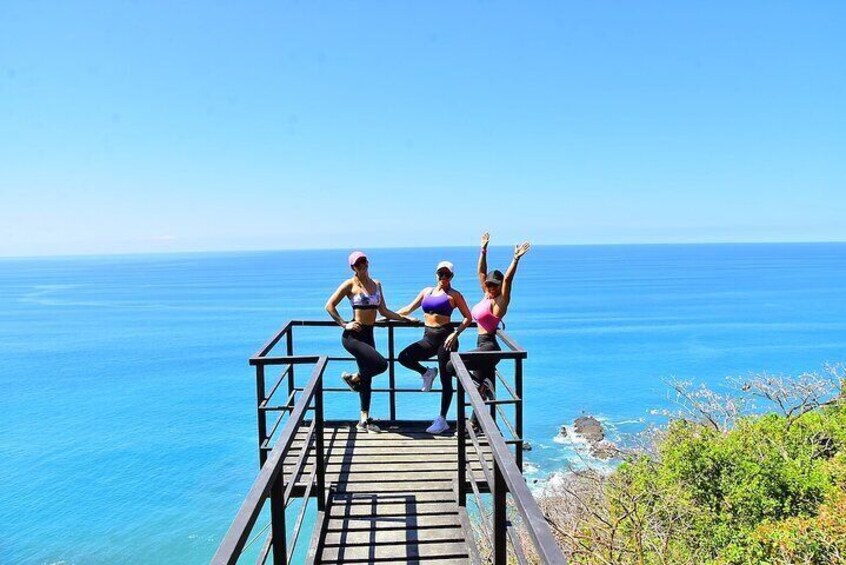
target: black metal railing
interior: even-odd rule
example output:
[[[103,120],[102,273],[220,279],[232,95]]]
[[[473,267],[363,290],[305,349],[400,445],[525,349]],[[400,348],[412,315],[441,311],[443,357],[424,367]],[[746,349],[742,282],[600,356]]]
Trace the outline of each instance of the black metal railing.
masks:
[[[272,437],[278,429],[286,414],[292,410],[294,396],[303,389],[296,386],[294,364],[289,361],[305,358],[294,354],[295,328],[339,328],[335,322],[327,320],[291,320],[284,325],[250,359],[250,364],[256,367],[256,386],[259,460],[262,465],[273,447]],[[513,361],[513,381],[509,382],[501,370],[496,371],[497,400],[487,402],[493,420],[502,423],[509,436],[505,441],[514,448],[514,455],[519,469],[523,469],[523,362],[528,354],[506,333],[500,330],[496,335],[506,347],[504,351],[470,353],[466,355],[477,355]],[[397,420],[397,394],[421,393],[419,388],[398,387],[396,383],[396,366],[398,362],[396,347],[396,331],[424,328],[423,322],[397,322],[380,320],[375,323],[376,328],[387,330],[388,352],[388,387],[372,387],[373,394],[388,394],[389,420]],[[267,392],[267,373],[270,366],[282,366],[283,369]],[[277,404],[270,402],[284,382],[286,386],[286,395],[284,402]],[[322,391],[333,393],[348,393],[349,389],[344,386],[324,386]],[[327,356],[328,362],[344,362],[355,361],[352,356]],[[270,354],[284,341],[285,347],[284,355]],[[509,419],[506,406],[513,406],[513,417]],[[268,417],[277,412],[276,420],[269,422]],[[440,392],[439,388],[435,387],[429,392]]]
[[[275,564],[291,563],[310,498],[317,498],[317,526],[322,523],[327,502],[325,467],[323,392],[350,392],[347,387],[326,387],[323,379],[328,363],[337,361],[352,362],[354,357],[339,356],[296,355],[294,351],[294,329],[301,327],[338,327],[331,321],[292,320],[286,323],[249,361],[256,371],[258,438],[261,470],[213,559],[216,564],[237,562],[266,503],[270,501],[269,532],[259,553],[258,563],[264,563],[271,554]],[[457,372],[457,417],[458,457],[456,494],[464,528],[469,540],[473,530],[466,509],[468,489],[472,490],[481,508],[483,492],[493,494],[493,521],[489,530],[484,523],[485,534],[493,551],[494,564],[505,563],[508,537],[518,562],[527,562],[513,526],[506,516],[506,495],[510,494],[534,545],[536,553],[547,563],[564,563],[564,559],[522,476],[523,454],[523,363],[528,353],[501,330],[497,336],[506,347],[504,351],[452,353],[451,358]],[[388,394],[390,419],[397,420],[396,394],[422,392],[417,388],[396,387],[395,330],[424,327],[421,322],[379,322],[375,325],[388,331],[388,388],[373,388],[373,392]],[[513,374],[501,367],[495,373],[496,399],[483,400],[476,388],[463,361],[472,357],[485,357],[497,362],[513,361]],[[303,503],[288,539],[286,535],[286,509],[293,498],[301,498]],[[481,461],[484,480],[477,482],[467,457],[468,437]],[[308,382],[298,387],[295,378],[296,366],[315,364]],[[480,433],[468,428],[466,414],[468,406],[476,412]],[[290,466],[291,448],[295,441],[301,441],[300,451],[292,468],[285,469],[286,458]],[[282,368],[277,378],[268,383],[268,373],[274,367]],[[271,354],[284,341],[285,355]],[[513,419],[508,418],[507,406],[513,407]],[[308,463],[311,470],[307,478],[302,478]],[[311,420],[305,419],[309,411],[315,413]],[[491,451],[482,450],[484,441]],[[284,399],[276,400],[284,392]]]
[[[324,512],[326,503],[323,396],[323,375],[329,358],[323,356],[301,356],[283,358],[293,373],[293,366],[308,363],[316,363],[312,374],[299,399],[294,402],[293,395],[289,396],[290,415],[278,439],[270,452],[239,511],[212,560],[213,564],[230,564],[237,563],[266,501],[270,499],[270,531],[256,561],[263,564],[269,555],[273,555],[273,563],[278,565],[291,563],[310,498],[316,497],[318,513]],[[294,497],[293,488],[302,479],[307,460],[312,452],[314,457],[310,475],[305,479],[306,491],[302,497],[304,502],[292,530],[291,540],[287,540],[285,511]],[[285,474],[284,467],[286,456],[295,440],[301,441],[300,452],[293,469]],[[309,421],[305,419],[307,411],[314,411],[313,419]],[[305,437],[300,440],[298,435],[306,425]]]
[[[482,511],[482,530],[492,551],[492,557],[494,565],[505,565],[508,560],[508,541],[511,540],[512,556],[521,564],[528,563],[520,538],[507,515],[507,494],[511,495],[513,505],[521,516],[536,553],[544,564],[565,564],[566,560],[557,544],[546,520],[527,485],[520,468],[510,452],[500,429],[487,409],[492,404],[482,398],[462,358],[485,355],[500,356],[477,352],[473,353],[451,353],[451,360],[455,367],[459,384],[457,392],[457,419],[458,469],[457,491],[459,508],[465,524],[469,523],[466,510],[469,484],[480,509],[484,507],[482,496],[467,456],[467,439],[469,439],[479,460],[484,480],[493,496],[493,508],[492,523],[489,529]],[[467,424],[466,397],[469,397],[469,405],[475,413],[479,432]],[[482,446],[485,441],[489,448],[490,458]],[[465,530],[470,534],[473,528],[465,526]]]

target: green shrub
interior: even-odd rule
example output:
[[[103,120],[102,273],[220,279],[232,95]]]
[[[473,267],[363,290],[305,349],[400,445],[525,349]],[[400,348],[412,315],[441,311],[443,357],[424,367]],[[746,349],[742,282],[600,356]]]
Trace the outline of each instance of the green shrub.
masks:
[[[604,483],[606,508],[602,519],[587,520],[580,531],[583,538],[596,540],[594,560],[589,550],[573,557],[576,563],[616,562],[645,564],[656,563],[846,563],[846,407],[836,405],[811,411],[793,420],[775,414],[742,418],[728,432],[684,420],[674,421],[657,447],[657,456],[641,455],[621,465]]]

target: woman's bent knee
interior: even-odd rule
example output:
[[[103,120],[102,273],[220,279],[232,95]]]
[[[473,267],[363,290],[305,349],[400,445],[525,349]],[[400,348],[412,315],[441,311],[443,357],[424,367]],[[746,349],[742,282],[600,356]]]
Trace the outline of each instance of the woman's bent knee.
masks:
[[[408,367],[409,363],[412,363],[411,355],[408,349],[403,349],[400,353],[397,360],[401,365]],[[387,361],[386,364],[387,366]]]

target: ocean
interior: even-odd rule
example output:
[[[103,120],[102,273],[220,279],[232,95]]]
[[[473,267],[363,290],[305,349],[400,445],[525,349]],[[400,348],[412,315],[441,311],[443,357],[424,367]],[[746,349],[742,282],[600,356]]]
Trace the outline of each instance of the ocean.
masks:
[[[324,301],[348,273],[346,250],[0,259],[0,563],[204,563],[212,556],[257,472],[254,374],[246,361],[287,319],[326,319]],[[654,412],[673,405],[665,382],[676,377],[721,387],[726,377],[761,372],[795,374],[846,360],[846,244],[787,244],[536,246],[521,262],[506,323],[508,333],[530,353],[525,366],[525,437],[535,448],[526,455],[530,478],[541,480],[582,456],[575,445],[555,440],[560,426],[587,412],[602,419],[613,438],[627,435],[658,419]],[[475,276],[476,248],[378,249],[369,251],[372,275],[381,279],[389,307],[397,310],[433,281],[435,263],[445,258],[456,263],[455,285],[473,305],[480,295]],[[297,353],[342,353],[337,329],[305,331],[297,340]],[[437,394],[400,397],[398,411],[401,418],[433,419],[437,412]],[[327,417],[356,417],[356,399],[350,394],[327,395]],[[511,257],[509,248],[495,247],[489,253],[489,266],[504,269]],[[373,416],[387,418],[385,395],[374,395]],[[398,333],[398,348],[419,338],[419,329]],[[398,368],[398,383],[412,385],[420,380]],[[326,378],[332,381],[347,367],[331,365]],[[462,350],[475,346],[470,332],[462,340]],[[384,352],[385,334],[376,337]]]

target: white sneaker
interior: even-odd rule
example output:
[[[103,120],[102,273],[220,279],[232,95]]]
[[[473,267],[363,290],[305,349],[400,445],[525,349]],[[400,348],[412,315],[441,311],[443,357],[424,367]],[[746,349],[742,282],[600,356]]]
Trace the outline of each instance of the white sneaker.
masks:
[[[424,392],[429,392],[438,373],[438,368],[428,368],[422,376],[423,382],[423,386],[420,390]]]
[[[426,429],[426,432],[432,434],[440,434],[445,432],[449,430],[449,426],[446,421],[444,417],[438,416],[433,422],[431,426]]]

